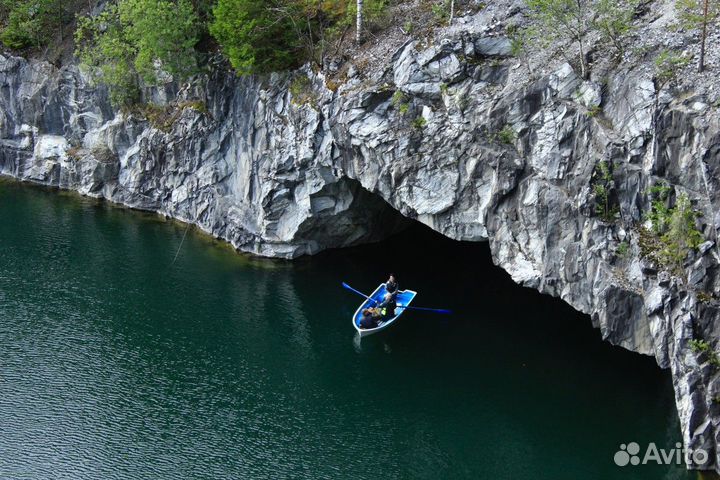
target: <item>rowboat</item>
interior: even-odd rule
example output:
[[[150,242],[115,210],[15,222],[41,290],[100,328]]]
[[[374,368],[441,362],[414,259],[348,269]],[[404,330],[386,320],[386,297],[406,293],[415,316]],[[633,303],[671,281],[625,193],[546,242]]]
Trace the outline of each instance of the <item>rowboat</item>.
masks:
[[[361,329],[360,322],[362,318],[362,311],[367,308],[373,308],[383,301],[387,292],[384,282],[376,289],[362,305],[358,308],[353,317],[353,325],[361,337],[372,335],[388,328],[402,315],[406,308],[399,307],[408,307],[418,292],[408,290],[399,291],[396,297],[396,301],[397,307],[394,316],[385,321],[380,321],[377,327],[372,329]]]

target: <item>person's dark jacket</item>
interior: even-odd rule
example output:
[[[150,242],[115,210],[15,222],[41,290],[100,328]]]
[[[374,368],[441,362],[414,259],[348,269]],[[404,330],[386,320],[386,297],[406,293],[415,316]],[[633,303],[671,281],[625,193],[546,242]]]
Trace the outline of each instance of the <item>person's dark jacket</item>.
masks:
[[[380,313],[380,309],[373,309],[371,313],[367,315],[364,314],[360,321],[360,328],[365,329],[372,329],[377,327],[379,320],[383,319],[383,317]]]
[[[385,319],[391,318],[395,315],[395,311],[397,306],[394,296],[382,302],[378,307],[382,311],[384,308],[385,314],[383,317]]]
[[[360,328],[365,329],[372,329],[377,327],[378,325],[376,319],[371,315],[364,315],[361,320],[360,323]]]

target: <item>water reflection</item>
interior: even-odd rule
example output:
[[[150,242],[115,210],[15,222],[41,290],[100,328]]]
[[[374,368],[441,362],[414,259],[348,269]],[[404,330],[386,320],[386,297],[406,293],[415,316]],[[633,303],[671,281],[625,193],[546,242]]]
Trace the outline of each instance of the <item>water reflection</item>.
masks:
[[[359,332],[356,331],[353,337],[353,345],[356,352],[357,353],[362,353],[362,338]]]

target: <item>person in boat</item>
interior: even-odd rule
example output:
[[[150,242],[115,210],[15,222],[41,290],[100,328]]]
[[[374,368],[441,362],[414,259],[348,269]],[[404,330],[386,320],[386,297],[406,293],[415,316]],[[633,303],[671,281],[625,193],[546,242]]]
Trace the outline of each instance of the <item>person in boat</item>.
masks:
[[[378,308],[367,308],[362,311],[362,317],[360,323],[360,328],[365,329],[370,329],[377,328],[379,322],[383,317],[381,310]]]
[[[374,308],[367,308],[362,311],[362,317],[360,323],[360,327],[363,329],[370,329],[379,327],[379,321],[386,321],[394,317],[397,305],[393,296],[387,293],[384,301]]]
[[[393,293],[386,293],[384,299],[378,306],[382,313],[384,319],[386,320],[395,316],[395,311],[397,307],[396,298],[397,292]]]
[[[395,276],[393,273],[391,273],[388,280],[385,285],[386,290],[388,293],[392,295],[392,296],[394,300],[397,296],[399,290],[399,286]]]

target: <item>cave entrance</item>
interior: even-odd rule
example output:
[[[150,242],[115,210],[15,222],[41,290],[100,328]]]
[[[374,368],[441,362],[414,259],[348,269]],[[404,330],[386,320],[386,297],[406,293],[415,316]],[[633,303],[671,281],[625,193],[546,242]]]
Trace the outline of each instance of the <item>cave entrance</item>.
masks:
[[[306,246],[303,253],[312,255],[326,249],[343,248],[374,243],[384,240],[409,228],[417,222],[405,217],[378,195],[367,190],[358,181],[348,178],[344,178],[337,182],[325,185],[322,189],[311,197],[311,208],[313,215],[300,226],[296,238]]]

